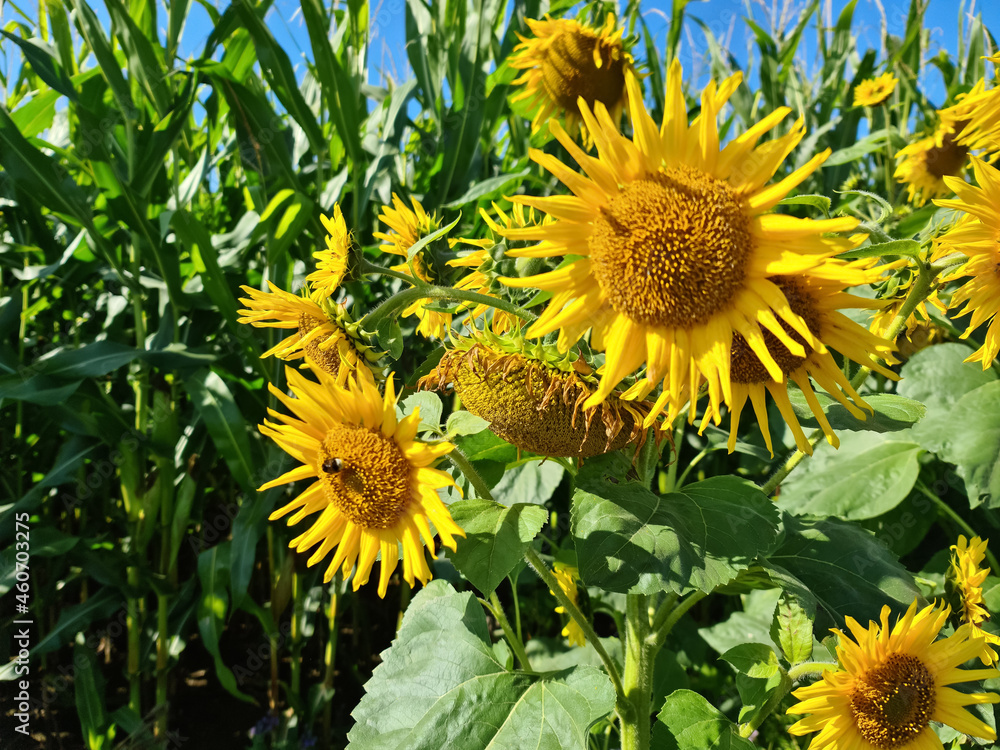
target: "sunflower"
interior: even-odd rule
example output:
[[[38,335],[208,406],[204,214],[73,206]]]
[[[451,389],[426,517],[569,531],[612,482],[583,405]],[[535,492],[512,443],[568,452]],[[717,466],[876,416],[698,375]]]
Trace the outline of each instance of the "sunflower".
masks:
[[[969,148],[958,143],[956,139],[963,128],[962,123],[950,124],[942,121],[931,135],[921,138],[906,146],[897,153],[897,166],[894,173],[896,181],[905,184],[909,200],[916,206],[922,206],[929,200],[950,194],[950,190],[944,181],[943,177],[960,175],[968,162]]]
[[[980,658],[985,665],[991,666],[998,661],[998,657],[991,645],[1000,644],[1000,637],[983,629],[982,624],[991,617],[984,605],[982,585],[990,573],[990,567],[980,567],[984,560],[988,542],[977,536],[968,541],[964,535],[960,535],[957,544],[951,546],[952,555],[948,576],[948,581],[960,603],[960,621],[969,625],[977,636],[984,640]]]
[[[958,178],[950,177],[944,179],[958,197],[952,200],[934,200],[937,205],[966,213],[949,231],[939,238],[934,257],[935,261],[956,251],[964,254],[969,260],[946,276],[945,281],[967,276],[971,277],[953,295],[949,306],[954,309],[964,303],[965,307],[958,315],[972,314],[968,327],[960,338],[966,338],[976,329],[989,320],[984,343],[976,352],[966,359],[967,362],[981,362],[984,371],[990,366],[1000,350],[1000,274],[1000,244],[997,240],[1000,235],[1000,173],[980,159],[972,157],[973,170],[980,187],[975,187]]]
[[[324,296],[331,296],[340,286],[348,272],[348,261],[351,245],[351,236],[347,229],[339,204],[335,204],[332,219],[325,215],[321,215],[323,226],[327,230],[326,249],[312,254],[317,261],[317,270],[306,277],[306,281],[311,283],[313,290]]]
[[[845,620],[854,640],[837,629],[839,668],[826,671],[818,682],[793,692],[802,701],[787,710],[789,714],[810,714],[790,727],[789,732],[796,736],[819,732],[809,745],[809,750],[836,750],[843,747],[859,750],[895,750],[908,747],[917,750],[943,749],[942,745],[930,725],[931,721],[941,722],[967,734],[995,741],[995,731],[964,708],[969,705],[1000,702],[1000,697],[993,693],[961,693],[948,685],[1000,676],[996,669],[961,670],[957,667],[980,653],[981,639],[970,637],[970,630],[962,627],[950,637],[934,642],[948,618],[949,609],[931,605],[917,612],[915,601],[890,629],[888,605],[882,608],[880,625],[873,622],[866,629],[849,616]]]
[[[900,271],[881,284],[881,291],[878,297],[886,304],[875,312],[870,323],[870,330],[880,337],[884,335],[903,306],[918,277],[917,271],[911,266],[900,264]],[[918,304],[905,322],[905,333],[908,337],[919,328],[934,325],[927,305],[931,305],[944,313],[946,308],[939,298],[937,289],[933,289],[925,299]],[[896,264],[888,264],[881,269],[887,269]]]
[[[259,327],[294,329],[293,333],[262,354],[261,358],[273,355],[285,360],[305,358],[307,363],[336,377],[338,382],[342,384],[350,372],[357,371],[359,361],[363,363],[362,367],[373,366],[382,355],[367,344],[359,329],[343,305],[335,305],[327,299],[305,288],[302,297],[283,290],[268,281],[270,291],[266,292],[244,286],[240,287],[249,297],[239,299],[246,308],[238,311],[239,322]]]
[[[866,79],[856,86],[854,92],[854,106],[875,106],[885,101],[894,92],[899,80],[890,72],[881,75],[873,79]]]
[[[411,198],[412,210],[393,193],[393,208],[384,205],[379,220],[390,229],[387,233],[374,232],[373,236],[386,242],[378,248],[383,252],[406,257],[410,248],[419,241],[440,228],[437,216],[427,214],[418,200]],[[436,302],[430,299],[420,299],[401,312],[404,318],[415,314],[419,321],[416,331],[427,338],[442,338],[451,324],[452,315],[427,308]],[[414,272],[420,280],[431,283],[435,280],[429,248],[425,247],[412,258],[412,271],[408,262],[390,268],[396,271],[412,277]]]
[[[561,590],[573,603],[577,604],[578,596],[577,582],[579,579],[579,573],[576,567],[557,562],[554,565],[553,573]],[[561,635],[568,638],[571,645],[581,647],[586,645],[585,633],[575,619],[569,617],[566,626],[561,630]],[[566,608],[562,606],[557,606],[554,611],[559,614],[567,614]],[[555,596],[554,592],[549,591]]]
[[[591,111],[598,102],[605,106],[615,122],[619,122],[629,95],[625,83],[626,74],[634,71],[632,55],[624,47],[621,29],[616,29],[615,17],[609,13],[603,27],[593,28],[568,19],[526,20],[534,37],[519,36],[520,42],[507,62],[512,68],[525,71],[513,84],[524,84],[524,90],[512,98],[512,103],[526,101],[528,116],[532,118],[532,132],[539,132],[552,118],[563,118],[567,132],[575,135],[581,129],[587,134],[579,104],[581,99]]]
[[[536,245],[507,253],[517,257],[570,257],[558,270],[525,278],[500,278],[508,286],[537,288],[553,293],[548,307],[526,332],[533,337],[559,330],[558,347],[565,352],[590,329],[592,348],[607,351],[600,384],[584,406],[597,406],[629,374],[645,364],[646,394],[662,380],[664,394],[657,403],[681,408],[682,392],[695,395],[706,380],[713,410],[734,399],[729,369],[734,335],[739,334],[774,380],[783,381],[785,373],[768,349],[763,332],[769,332],[795,356],[806,357],[805,345],[823,348],[771,277],[799,274],[854,246],[850,239],[823,237],[824,233],[851,231],[859,222],[847,217],[814,221],[769,212],[784,196],[818,168],[831,152],[824,151],[772,186],[765,184],[805,134],[801,119],[784,135],[757,146],[758,140],[789,114],[789,108],[780,108],[720,149],[716,116],[742,80],[739,74],[704,89],[700,115],[688,126],[679,62],[674,61],[668,71],[664,120],[659,130],[646,111],[635,77],[627,75],[634,138],[621,136],[602,104],[594,114],[584,103],[580,109],[595,138],[599,158],[586,155],[556,123],[552,125],[556,136],[587,174],[576,173],[555,157],[533,149],[531,156],[568,186],[574,195],[544,198],[518,197],[513,200],[540,209],[556,221],[504,232],[509,239],[538,241]]]
[[[940,112],[942,123],[956,134],[957,141],[971,150],[977,150],[982,157],[1000,152],[1000,87],[985,89],[985,79],[980,79],[970,91],[957,97],[956,103]],[[990,59],[1000,64],[1000,57]]]
[[[645,413],[644,405],[620,401],[614,398],[589,408],[582,405],[593,393],[594,387],[568,357],[557,358],[544,347],[536,347],[530,352],[514,339],[504,339],[486,334],[474,338],[456,339],[453,348],[446,352],[435,369],[420,381],[420,387],[455,391],[468,411],[488,421],[494,433],[520,449],[541,455],[559,457],[588,457],[620,449],[632,443],[641,445],[645,437],[642,424]]]
[[[456,536],[465,536],[438,495],[438,489],[456,484],[450,475],[432,467],[436,460],[454,450],[450,442],[426,444],[415,439],[420,421],[419,410],[397,422],[395,393],[391,374],[386,383],[384,399],[370,377],[349,378],[344,386],[320,371],[318,384],[290,368],[285,370],[292,398],[271,385],[270,390],[292,414],[268,411],[278,422],[265,421],[259,430],[302,464],[260,487],[260,491],[313,477],[312,483],[292,501],[269,516],[274,521],[294,511],[287,525],[293,525],[320,511],[311,528],[290,542],[290,547],[303,552],[319,545],[307,563],[312,567],[336,548],[323,580],[329,582],[339,566],[346,577],[357,563],[353,586],[355,590],[368,581],[375,558],[381,554],[378,594],[383,597],[402,550],[404,579],[412,586],[415,578],[425,583],[433,577],[425,557],[421,536],[433,555],[435,550],[430,520],[445,547],[456,550]]]
[[[870,259],[847,263],[833,259],[821,268],[796,276],[771,277],[770,281],[781,290],[794,312],[805,320],[810,331],[823,343],[848,358],[895,380],[898,376],[874,359],[872,353],[891,360],[892,343],[867,331],[837,310],[847,308],[870,308],[878,306],[881,302],[844,293],[844,287],[870,283],[882,273],[882,267],[869,268]],[[773,457],[765,395],[769,393],[792,432],[798,449],[811,455],[813,448],[803,431],[789,399],[787,382],[774,380],[742,336],[735,334],[731,353],[730,368],[733,398],[730,419],[729,452],[735,449],[741,414],[749,398],[767,447]],[[811,380],[816,382],[858,419],[866,419],[860,407],[871,410],[854,389],[828,349],[809,345],[792,330],[788,334],[806,349],[805,357],[795,355],[769,331],[764,333],[766,346],[786,377],[797,385],[830,444],[839,448],[839,441],[813,391]],[[719,424],[721,414],[710,405],[703,417],[699,431],[703,431],[711,419]],[[670,413],[667,420],[671,422],[676,414]]]
[[[462,256],[448,261],[447,265],[462,268],[472,268],[473,270],[453,285],[457,289],[468,290],[495,297],[496,262],[492,254],[493,248],[504,240],[503,233],[504,229],[521,228],[534,224],[536,219],[532,210],[516,204],[506,213],[494,202],[492,206],[497,217],[496,221],[485,209],[480,209],[480,213],[490,230],[490,237],[480,239],[460,238],[451,243],[453,247],[463,244],[478,248]],[[474,321],[492,309],[491,326],[493,333],[501,335],[515,330],[519,324],[517,317],[509,313],[493,308],[485,304],[471,306],[469,316]]]

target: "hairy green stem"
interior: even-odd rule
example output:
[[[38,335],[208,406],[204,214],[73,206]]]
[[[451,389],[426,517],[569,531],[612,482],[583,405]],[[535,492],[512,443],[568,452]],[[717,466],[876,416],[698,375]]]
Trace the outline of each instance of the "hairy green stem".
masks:
[[[332,721],[332,698],[335,669],[335,662],[338,632],[337,622],[338,606],[340,597],[339,593],[342,580],[342,574],[339,569],[335,574],[330,586],[330,602],[327,612],[327,618],[328,628],[327,641],[324,651],[324,677],[323,681],[324,701],[322,717],[322,739],[325,745],[329,746]]]
[[[655,632],[655,639],[656,649],[659,650],[664,644],[668,635],[679,620],[696,604],[707,596],[706,592],[694,591],[688,595],[675,606],[671,608]],[[654,625],[660,620],[659,612]]]
[[[498,622],[520,665],[522,670],[529,672],[533,671],[523,643],[515,632],[506,616],[501,603],[495,591],[490,596],[489,602],[479,600],[491,613]]]
[[[456,447],[448,455],[449,460],[457,467],[468,480],[480,498],[485,500],[494,501],[489,488],[478,472],[472,465],[468,458]]]
[[[596,650],[611,679],[620,703],[624,698],[625,694],[617,667],[604,647],[590,623],[577,606],[566,594],[559,585],[554,575],[548,568],[535,550],[529,547],[524,555],[528,564],[548,587],[564,610],[580,627],[586,638]]]
[[[979,536],[971,526],[952,508],[940,497],[929,489],[922,481],[918,480],[915,486],[918,490],[932,501],[935,505],[939,512],[951,519],[971,540],[974,537]],[[1000,566],[997,559],[992,551],[988,547],[985,554],[994,575],[1000,572]]]
[[[651,698],[653,679],[653,658],[655,654],[655,643],[651,642],[649,616],[646,596],[641,594],[629,594],[626,598],[625,639],[624,649],[625,655],[624,683],[625,701],[631,710],[625,712],[618,710],[621,732],[622,750],[650,750],[650,732]]]
[[[793,666],[788,671],[788,677],[793,682],[798,680],[807,675],[813,674],[820,675],[825,671],[837,669],[837,664],[829,662],[803,662],[803,663]]]

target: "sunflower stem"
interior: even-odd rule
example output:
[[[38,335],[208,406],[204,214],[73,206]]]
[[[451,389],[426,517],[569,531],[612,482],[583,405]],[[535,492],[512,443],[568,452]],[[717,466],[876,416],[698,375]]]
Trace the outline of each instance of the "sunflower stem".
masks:
[[[598,654],[607,671],[612,682],[616,693],[619,713],[623,710],[623,703],[625,703],[625,693],[617,667],[604,647],[590,623],[576,604],[567,595],[559,585],[554,575],[548,568],[534,549],[529,546],[525,554],[525,558],[528,564],[547,586],[569,616],[579,625],[585,636]],[[629,708],[625,708],[626,714]]]
[[[322,717],[322,738],[325,744],[329,745],[332,720],[332,697],[334,689],[335,664],[338,632],[337,614],[342,582],[342,574],[338,568],[330,585],[330,602],[327,612],[328,631],[327,641],[324,652],[324,678],[323,683],[324,701]]]
[[[626,598],[625,637],[625,661],[624,680],[625,700],[631,708],[630,716],[618,709],[621,730],[622,750],[650,750],[650,729],[651,697],[653,678],[653,658],[655,654],[655,639],[649,639],[650,627],[647,597],[641,594],[629,594]]]
[[[892,148],[892,140],[890,136],[890,116],[888,104],[883,101],[882,106],[886,139],[885,158],[886,156],[885,169],[886,198],[889,203],[893,203],[892,168],[894,164],[894,156]]]
[[[656,628],[655,635],[655,645],[657,653],[664,644],[667,637],[680,619],[696,604],[706,597],[706,593],[699,591],[694,591],[689,594],[675,606],[671,608],[661,624]],[[660,618],[657,616],[657,621],[653,621],[655,626]]]
[[[397,316],[399,312],[412,303],[426,299],[460,301],[482,304],[507,312],[529,322],[536,320],[534,315],[505,300],[471,291],[427,284],[400,291],[383,302],[361,320],[361,328],[365,331],[375,331],[382,320]],[[412,284],[414,279],[404,275]],[[380,274],[389,269],[379,269]]]
[[[740,725],[739,732],[741,737],[748,738],[757,730],[767,717],[771,715],[791,689],[793,682],[787,674],[782,674],[781,681],[777,689],[773,690],[763,706],[751,720],[745,724]]]
[[[915,486],[918,490],[932,501],[941,513],[949,518],[971,539],[977,536],[973,528],[940,497],[929,489],[922,481],[918,480]],[[992,551],[987,548],[985,554],[994,575],[1000,570],[1000,566],[997,559]]]
[[[511,626],[495,590],[490,595],[490,603],[481,600],[493,615],[499,624],[512,648],[522,670],[529,672],[533,671],[523,643]]]
[[[489,488],[479,473],[472,465],[468,458],[456,447],[448,455],[449,460],[457,467],[468,480],[480,498],[489,501],[494,501]]]
[[[794,682],[808,675],[821,675],[823,672],[837,669],[837,664],[829,662],[804,662],[794,666],[789,669],[787,674],[789,679]]]

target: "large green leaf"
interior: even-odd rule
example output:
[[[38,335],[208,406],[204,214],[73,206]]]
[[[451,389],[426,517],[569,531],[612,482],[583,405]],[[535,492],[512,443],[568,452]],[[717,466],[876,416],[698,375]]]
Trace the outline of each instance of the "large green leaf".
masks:
[[[129,363],[142,355],[141,351],[125,345],[106,340],[92,343],[76,349],[57,349],[34,361],[30,366],[30,371],[53,377],[69,380],[103,376]]]
[[[754,750],[755,745],[747,739],[740,737],[737,726],[699,694],[689,690],[678,690],[668,696],[657,718],[657,724],[654,728],[653,737],[654,746],[666,750],[704,750],[708,748],[715,750]]]
[[[865,419],[859,419],[853,415],[840,403],[824,393],[820,392],[815,394],[832,428],[836,431],[842,430],[867,431],[881,433],[905,430],[924,417],[925,407],[920,402],[894,394],[874,394],[865,396],[865,401],[871,408],[872,412],[862,409]],[[812,428],[819,426],[801,391],[797,389],[790,389],[787,395],[803,427]]]
[[[839,452],[825,444],[817,446],[814,456],[782,483],[778,506],[794,515],[832,516],[848,519],[866,519],[878,516],[892,509],[905,499],[914,485],[920,472],[919,456],[924,452],[916,443],[888,440],[877,433],[845,433]]]
[[[229,693],[242,700],[252,703],[252,698],[240,691],[236,678],[232,670],[223,661],[219,644],[226,619],[229,606],[227,591],[229,575],[230,546],[228,541],[203,551],[198,557],[198,574],[201,584],[201,597],[198,604],[197,612],[199,632],[205,647],[213,657],[217,676],[220,682]]]
[[[21,50],[26,62],[30,63],[31,67],[39,78],[54,90],[74,100],[76,99],[76,93],[70,80],[52,49],[39,38],[24,39],[0,28],[0,34],[15,43]]]
[[[997,373],[991,369],[983,370],[979,364],[963,362],[969,354],[969,348],[959,343],[945,343],[926,348],[914,354],[903,367],[901,373],[902,379],[897,388],[898,394],[924,404],[929,418],[939,413],[947,413],[963,395],[983,385],[997,380]]]
[[[508,506],[520,503],[544,504],[551,497],[562,480],[564,472],[563,466],[553,461],[541,461],[533,460],[513,468],[509,468],[505,471],[501,480],[491,491],[495,500]]]
[[[227,386],[220,376],[209,370],[202,370],[184,380],[184,385],[219,452],[223,457],[234,478],[249,495],[255,496],[259,482],[255,476],[253,456],[246,423]]]
[[[530,747],[539,750],[561,750],[568,747],[586,747],[589,726],[613,710],[614,696],[609,678],[597,668],[583,666],[541,675],[507,671],[495,655],[483,609],[471,593],[458,593],[444,581],[436,580],[420,591],[410,603],[397,637],[366,685],[366,694],[353,713],[356,723],[348,736],[351,750],[469,750]]]
[[[44,636],[31,651],[33,657],[37,657],[55,650],[72,641],[76,634],[87,630],[92,622],[108,618],[122,607],[123,601],[121,592],[108,587],[102,587],[97,593],[89,597],[86,602],[62,609],[55,627]]]
[[[728,582],[760,556],[772,551],[777,535],[778,514],[772,503],[750,482],[731,476],[717,477],[683,487],[680,491],[659,497],[639,483],[625,480],[629,461],[617,453],[590,459],[577,476],[577,489],[573,499],[572,528],[582,579],[588,584],[623,593],[652,593],[668,589],[680,593],[694,588],[707,592]]]
[[[477,499],[455,502],[449,508],[455,522],[466,532],[466,538],[458,540],[457,552],[449,555],[457,568],[485,595],[491,594],[503,580],[523,558],[524,553],[544,524],[549,514],[541,505],[519,504],[507,507],[499,503]]]
[[[871,534],[855,525],[841,520],[806,521],[785,515],[783,519],[785,530],[780,547],[766,558],[764,565],[775,582],[802,602],[814,597],[817,603],[816,632],[822,632],[831,627],[842,627],[848,614],[861,622],[877,619],[883,605],[889,604],[900,613],[921,595],[911,576],[899,563],[895,556]]]
[[[960,398],[950,410],[941,410],[924,420],[913,433],[923,447],[938,454],[940,458],[956,465],[972,507],[981,504],[988,508],[1000,508],[1000,404],[1000,382],[994,381],[969,392]]]
[[[109,719],[105,704],[105,689],[103,677],[98,666],[96,655],[93,649],[77,644],[73,650],[73,670],[76,706],[81,725],[83,739],[88,750],[101,750],[111,747],[115,736],[114,727]]]

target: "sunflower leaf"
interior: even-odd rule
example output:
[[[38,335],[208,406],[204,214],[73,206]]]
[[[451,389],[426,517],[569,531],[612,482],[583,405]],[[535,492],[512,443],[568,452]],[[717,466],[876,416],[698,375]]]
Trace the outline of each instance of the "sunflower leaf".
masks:
[[[457,568],[484,595],[489,596],[522,559],[525,551],[547,520],[548,512],[540,505],[521,503],[507,507],[497,502],[475,499],[458,501],[449,506],[453,519],[466,533],[466,539],[459,539],[457,551],[448,555]]]
[[[753,750],[754,744],[740,736],[737,726],[699,694],[689,690],[678,690],[668,696],[657,718],[653,733],[653,746],[681,750],[702,750],[709,747],[718,750]]]
[[[777,540],[778,515],[773,505],[753,483],[731,476],[710,478],[660,497],[638,482],[625,480],[629,460],[613,453],[588,461],[578,475],[572,507],[572,530],[578,555],[581,578],[588,584],[621,593],[652,593],[666,590],[682,593],[695,589],[709,592],[733,579],[759,556],[768,554]]]
[[[540,675],[507,670],[495,655],[484,611],[471,592],[457,593],[447,582],[437,579],[417,593],[407,609],[401,627],[392,646],[381,654],[382,661],[365,687],[366,694],[353,713],[356,723],[348,735],[350,750],[437,750],[444,747],[459,747],[468,750],[503,747],[530,747],[545,750],[587,746],[588,728],[614,708],[614,694],[609,678],[599,669],[585,665]]]

